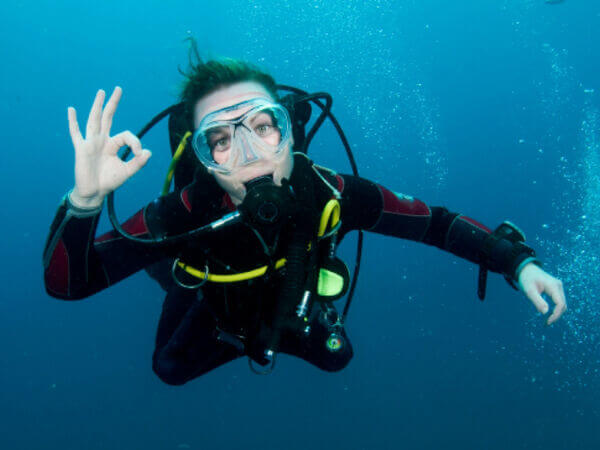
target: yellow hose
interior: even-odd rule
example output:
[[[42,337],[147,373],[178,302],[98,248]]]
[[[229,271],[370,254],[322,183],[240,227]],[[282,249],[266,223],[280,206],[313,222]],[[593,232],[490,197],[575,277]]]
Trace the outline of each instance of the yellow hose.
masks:
[[[175,153],[174,154],[168,169],[166,178],[163,187],[161,194],[163,196],[169,193],[170,186],[174,173],[176,166],[183,152],[186,147],[188,138],[192,135],[192,131],[187,131],[184,135],[179,144]]]

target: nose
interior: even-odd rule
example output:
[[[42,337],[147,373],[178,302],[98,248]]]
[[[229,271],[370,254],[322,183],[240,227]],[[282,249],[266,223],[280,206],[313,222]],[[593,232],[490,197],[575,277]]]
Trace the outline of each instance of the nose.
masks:
[[[249,131],[243,124],[242,127],[236,129],[236,139],[239,144],[240,157],[242,164],[247,164],[259,159],[259,156],[253,147],[250,141],[249,136]]]

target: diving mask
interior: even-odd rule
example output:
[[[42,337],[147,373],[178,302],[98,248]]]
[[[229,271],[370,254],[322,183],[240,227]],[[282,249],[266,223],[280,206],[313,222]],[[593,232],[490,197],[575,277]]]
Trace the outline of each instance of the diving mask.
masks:
[[[236,168],[250,164],[255,161],[266,158],[270,158],[281,153],[290,144],[292,133],[291,121],[288,112],[284,107],[265,98],[254,98],[210,113],[202,119],[192,138],[192,146],[198,158],[206,167],[225,174],[230,173]]]

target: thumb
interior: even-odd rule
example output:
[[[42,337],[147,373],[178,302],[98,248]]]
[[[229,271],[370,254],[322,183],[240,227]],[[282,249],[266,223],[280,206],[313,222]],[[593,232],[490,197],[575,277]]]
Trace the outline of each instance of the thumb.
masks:
[[[539,312],[543,314],[547,313],[549,308],[548,304],[540,294],[535,286],[530,288],[525,291],[527,296],[534,305]]]

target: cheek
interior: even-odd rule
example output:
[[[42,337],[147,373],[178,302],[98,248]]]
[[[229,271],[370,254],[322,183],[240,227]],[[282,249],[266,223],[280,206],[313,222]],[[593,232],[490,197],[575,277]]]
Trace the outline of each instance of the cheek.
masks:
[[[277,162],[277,172],[279,181],[283,178],[289,179],[291,175],[293,168],[293,156],[290,150],[286,148],[284,156],[281,160]]]
[[[227,161],[229,156],[230,150],[226,150],[228,151],[215,152],[214,151],[212,155],[214,160],[217,164],[225,164]]]
[[[278,129],[277,131],[272,133],[268,136],[264,138],[264,141],[268,144],[272,146],[278,146],[281,140],[281,135]]]
[[[242,200],[245,192],[245,189],[242,183],[235,176],[218,174],[220,173],[214,171],[213,175],[218,185],[228,193],[234,201],[235,204],[237,200]]]

